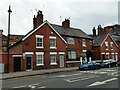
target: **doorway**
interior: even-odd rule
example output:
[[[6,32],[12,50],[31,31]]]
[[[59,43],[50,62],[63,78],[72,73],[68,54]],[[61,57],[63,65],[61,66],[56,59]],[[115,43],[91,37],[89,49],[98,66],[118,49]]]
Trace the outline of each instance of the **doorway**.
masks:
[[[64,67],[64,54],[60,54],[60,67]]]
[[[14,72],[22,71],[21,70],[21,57],[14,57]]]
[[[32,68],[32,57],[30,56],[28,57],[26,57],[26,70],[31,70]]]

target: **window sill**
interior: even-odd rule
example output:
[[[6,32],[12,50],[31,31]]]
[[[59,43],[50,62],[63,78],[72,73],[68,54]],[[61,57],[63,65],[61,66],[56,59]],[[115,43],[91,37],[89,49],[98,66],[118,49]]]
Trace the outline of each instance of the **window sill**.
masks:
[[[55,47],[50,47],[50,49],[58,49]]]
[[[84,47],[88,47],[85,45],[81,46]]]
[[[57,65],[57,63],[50,63],[50,65]]]
[[[41,49],[45,47],[35,47]]]
[[[36,66],[44,66],[44,64],[36,64]]]

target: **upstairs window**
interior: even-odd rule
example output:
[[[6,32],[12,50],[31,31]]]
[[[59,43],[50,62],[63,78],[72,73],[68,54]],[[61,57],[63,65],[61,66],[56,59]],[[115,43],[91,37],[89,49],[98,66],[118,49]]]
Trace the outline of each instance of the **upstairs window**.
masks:
[[[113,42],[110,42],[110,43],[111,50],[115,49],[113,47]]]
[[[48,37],[50,38],[50,48],[56,48],[56,37],[52,36]]]
[[[90,39],[90,45],[92,45],[92,41]]]
[[[105,45],[107,51],[108,49],[108,42],[105,42]]]
[[[86,39],[82,39],[82,46],[85,47],[86,47]]]
[[[36,35],[36,48],[43,48],[43,36],[41,35]]]
[[[71,37],[67,37],[67,43],[70,44],[75,44],[75,39]]]

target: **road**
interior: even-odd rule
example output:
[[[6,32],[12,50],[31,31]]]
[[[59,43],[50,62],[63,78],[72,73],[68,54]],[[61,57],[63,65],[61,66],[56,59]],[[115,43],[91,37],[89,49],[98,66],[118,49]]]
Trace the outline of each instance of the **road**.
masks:
[[[24,77],[11,79],[5,80],[3,80],[3,87],[4,89],[2,90],[7,89],[16,89],[14,90],[21,88],[40,89],[45,88],[118,88],[119,85],[118,84],[119,79],[118,76],[120,76],[120,72],[118,71],[118,67],[115,67],[111,68],[104,68],[97,70],[81,71],[79,70],[66,72],[62,72],[50,74],[39,75],[33,76]]]

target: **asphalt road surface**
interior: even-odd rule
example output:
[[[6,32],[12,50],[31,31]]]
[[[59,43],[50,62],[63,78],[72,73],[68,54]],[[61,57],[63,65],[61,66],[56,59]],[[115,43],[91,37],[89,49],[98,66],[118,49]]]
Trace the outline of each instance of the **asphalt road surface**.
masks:
[[[62,72],[50,74],[38,75],[34,76],[30,76],[26,77],[16,78],[5,80],[2,81],[3,90],[10,89],[14,89],[14,90],[22,88],[31,89],[29,90],[48,88],[118,88],[118,86],[120,86],[118,81],[119,81],[118,75],[119,77],[120,75],[120,70],[119,72],[118,67],[115,67],[111,68],[104,68],[96,70],[82,71],[79,70],[66,72]]]

